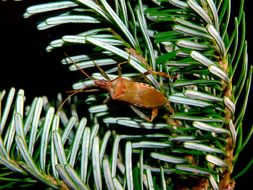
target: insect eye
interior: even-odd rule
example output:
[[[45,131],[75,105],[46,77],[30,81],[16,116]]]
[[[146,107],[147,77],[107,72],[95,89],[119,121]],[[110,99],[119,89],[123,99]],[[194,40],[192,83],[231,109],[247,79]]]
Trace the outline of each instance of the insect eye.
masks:
[[[117,83],[116,81],[112,81],[111,83],[111,87],[114,88],[116,87]]]

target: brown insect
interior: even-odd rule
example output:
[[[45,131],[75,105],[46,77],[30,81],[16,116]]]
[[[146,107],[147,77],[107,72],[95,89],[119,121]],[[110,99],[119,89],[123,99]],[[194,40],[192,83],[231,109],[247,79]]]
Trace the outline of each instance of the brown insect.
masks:
[[[167,98],[159,91],[152,86],[145,83],[138,82],[127,79],[121,76],[121,65],[128,62],[118,63],[118,74],[119,76],[112,80],[109,77],[95,62],[93,63],[97,66],[101,73],[107,80],[101,79],[102,80],[95,79],[82,70],[81,68],[72,61],[79,70],[86,76],[93,79],[96,87],[103,89],[109,92],[111,99],[124,102],[129,103],[130,108],[142,118],[150,122],[157,116],[159,107],[163,106],[167,107],[172,114],[174,112]],[[149,118],[138,109],[136,107],[146,108],[152,110],[151,117]],[[74,94],[81,91],[87,91],[84,89],[74,92]],[[149,71],[144,74],[148,74],[153,71]],[[157,71],[156,74],[160,74]],[[164,72],[162,75],[164,76]]]

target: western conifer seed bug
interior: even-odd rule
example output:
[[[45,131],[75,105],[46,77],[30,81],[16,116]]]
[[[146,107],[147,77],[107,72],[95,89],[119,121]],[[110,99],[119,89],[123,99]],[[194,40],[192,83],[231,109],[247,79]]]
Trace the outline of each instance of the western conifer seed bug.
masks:
[[[118,64],[118,77],[112,80],[109,77],[94,61],[94,63],[101,73],[101,75],[106,79],[96,79],[90,76],[77,65],[70,57],[67,56],[75,66],[79,70],[87,77],[93,80],[96,87],[108,91],[109,95],[112,100],[121,101],[129,104],[130,108],[138,115],[142,118],[150,122],[157,116],[159,107],[164,106],[167,108],[170,113],[175,113],[169,102],[167,98],[159,91],[152,86],[148,84],[140,82],[136,82],[122,77],[121,70],[121,65],[126,63],[129,61],[123,62]],[[136,107],[151,109],[152,110],[150,118],[144,114]],[[73,92],[70,96],[71,96],[79,92],[83,92],[93,90],[91,89],[81,89]],[[149,71],[145,73],[145,75],[153,72],[154,71]],[[159,74],[159,72],[155,72],[155,74]],[[163,77],[165,73],[162,73]]]

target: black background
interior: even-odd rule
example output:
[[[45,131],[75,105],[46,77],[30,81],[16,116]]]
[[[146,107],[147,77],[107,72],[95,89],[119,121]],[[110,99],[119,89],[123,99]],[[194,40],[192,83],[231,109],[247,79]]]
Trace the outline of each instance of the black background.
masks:
[[[0,85],[1,89],[8,89],[13,86],[17,89],[24,89],[27,97],[46,95],[55,99],[57,93],[72,89],[72,84],[82,77],[82,75],[77,76],[76,72],[69,72],[68,68],[60,63],[61,59],[65,57],[63,52],[54,51],[53,53],[47,53],[45,50],[50,41],[60,37],[63,35],[56,36],[57,30],[52,30],[38,31],[36,27],[39,17],[33,17],[25,20],[23,17],[25,10],[28,6],[39,2],[43,3],[43,1],[38,1],[31,0],[18,2],[8,1],[4,2],[0,1],[0,65],[1,63],[0,72]]]
[[[68,68],[60,63],[60,59],[64,57],[62,52],[45,53],[45,49],[49,42],[55,38],[54,34],[51,30],[47,31],[38,31],[36,28],[36,23],[39,18],[24,19],[22,15],[27,7],[41,1],[29,0],[18,2],[8,1],[0,1],[0,89],[10,89],[10,87],[14,87],[17,89],[24,89],[27,97],[32,97],[46,95],[50,98],[55,98],[58,92],[64,92],[71,89],[72,84],[82,77],[82,75],[76,72],[72,73],[68,71]],[[249,63],[252,64],[252,45],[253,47],[252,34],[253,16],[250,4],[250,0],[245,0],[245,7],[247,27],[247,37],[248,45]],[[235,169],[236,170],[243,168],[248,161],[253,157],[253,138],[250,144],[245,151],[241,154],[239,162]],[[236,189],[250,189],[253,178],[253,168],[237,181]],[[252,110],[253,112],[252,100],[250,99],[244,127],[249,128],[252,124]],[[232,13],[238,10],[239,6],[235,4],[236,0],[234,0],[232,4]]]

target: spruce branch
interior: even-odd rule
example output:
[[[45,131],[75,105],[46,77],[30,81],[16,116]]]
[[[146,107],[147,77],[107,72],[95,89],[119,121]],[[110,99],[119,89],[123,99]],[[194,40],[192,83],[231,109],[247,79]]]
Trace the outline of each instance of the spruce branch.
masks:
[[[44,98],[35,98],[25,113],[25,100],[24,91],[20,90],[15,97],[15,89],[11,89],[6,99],[4,90],[1,94],[0,111],[1,128],[0,145],[0,162],[8,168],[25,176],[29,175],[50,187],[58,189],[165,189],[234,189],[235,181],[245,170],[232,178],[233,169],[241,152],[250,140],[252,131],[243,139],[243,122],[250,90],[253,67],[248,67],[247,43],[245,39],[245,16],[243,10],[244,1],[241,1],[238,17],[235,18],[234,30],[228,31],[231,18],[231,1],[193,0],[175,0],[150,2],[115,0],[113,5],[105,0],[94,1],[86,0],[47,2],[29,7],[24,15],[25,18],[44,13],[47,17],[36,26],[40,30],[53,29],[61,25],[80,25],[84,31],[59,34],[60,38],[50,42],[46,50],[50,52],[63,47],[65,52],[79,45],[85,50],[62,60],[62,64],[69,66],[70,71],[83,70],[93,75],[73,85],[74,90],[90,89],[83,102],[76,96],[72,96],[59,111]],[[148,122],[143,119],[150,109],[135,108],[129,109],[129,105],[121,102],[102,102],[107,96],[107,92],[94,90],[94,79],[115,78],[122,72],[122,77],[151,85],[164,95],[170,101],[171,113],[164,107],[159,107],[159,113],[153,122]],[[86,115],[80,118],[79,111],[84,106]],[[61,105],[63,101],[60,95],[54,105]],[[128,62],[121,65],[122,69],[119,73],[118,62]],[[243,105],[237,104],[243,98]],[[251,161],[245,169],[253,165]]]

